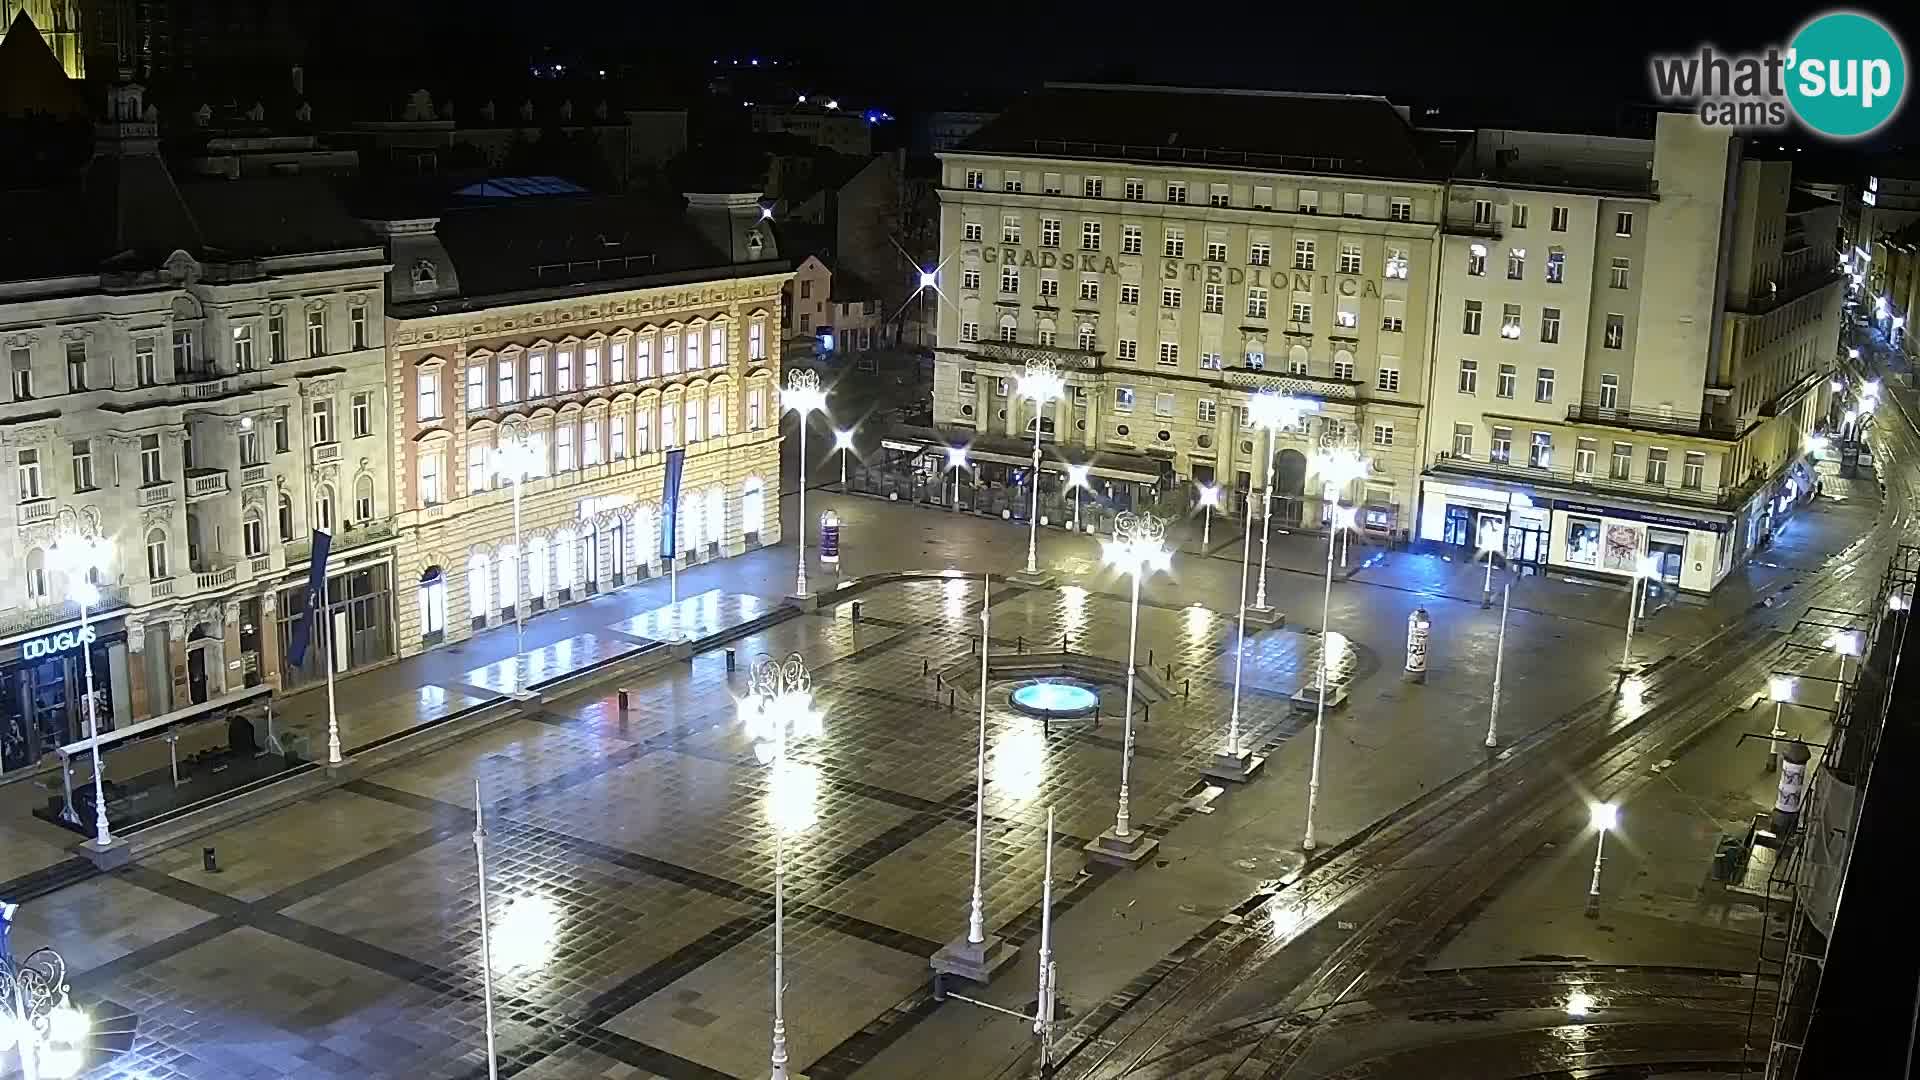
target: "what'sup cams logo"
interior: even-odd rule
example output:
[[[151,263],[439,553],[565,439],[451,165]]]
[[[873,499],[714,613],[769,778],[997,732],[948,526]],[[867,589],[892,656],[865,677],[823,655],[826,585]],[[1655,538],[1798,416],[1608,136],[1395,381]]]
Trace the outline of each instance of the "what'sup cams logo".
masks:
[[[1761,53],[1727,54],[1705,45],[1692,54],[1654,56],[1649,61],[1653,91],[1662,101],[1691,105],[1705,124],[1740,129],[1782,130],[1795,118],[1811,132],[1834,139],[1852,139],[1873,133],[1894,118],[1903,103],[1907,78],[1906,56],[1900,40],[1886,25],[1870,15],[1838,10],[1815,17],[1800,28],[1786,48],[1770,47]]]

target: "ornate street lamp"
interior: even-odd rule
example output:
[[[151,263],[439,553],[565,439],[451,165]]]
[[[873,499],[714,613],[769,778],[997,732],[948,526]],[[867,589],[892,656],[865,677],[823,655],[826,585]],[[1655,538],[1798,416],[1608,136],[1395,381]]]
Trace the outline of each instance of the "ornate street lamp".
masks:
[[[1271,493],[1274,476],[1274,435],[1279,429],[1294,427],[1306,413],[1317,411],[1317,402],[1271,391],[1261,391],[1250,398],[1248,408],[1251,421],[1266,432],[1266,475],[1262,497],[1262,568],[1259,575],[1254,606],[1257,610],[1268,611],[1266,596],[1267,568],[1270,543]]]
[[[524,604],[520,584],[524,571],[524,553],[521,524],[521,497],[525,478],[538,472],[537,452],[519,424],[502,430],[500,441],[493,454],[494,474],[512,484],[513,550],[515,574],[514,587],[516,642],[516,653],[524,652]]]
[[[1203,526],[1202,553],[1204,557],[1210,544],[1210,526],[1212,511],[1219,504],[1220,490],[1218,485],[1207,484],[1198,486],[1198,500],[1203,510]]]
[[[1133,756],[1133,712],[1139,602],[1141,580],[1147,574],[1170,567],[1170,554],[1164,545],[1166,522],[1150,514],[1127,511],[1117,516],[1113,538],[1103,543],[1103,561],[1131,575],[1129,642],[1125,702],[1122,765],[1116,817],[1113,830],[1095,839],[1089,850],[1114,855],[1136,863],[1157,844],[1131,829],[1129,809],[1130,762]]]
[[[96,846],[104,850],[112,844],[104,791],[97,714],[97,702],[92,663],[92,635],[89,622],[89,609],[99,606],[101,595],[95,580],[109,563],[112,553],[111,542],[79,525],[77,517],[69,514],[51,551],[54,562],[67,582],[70,598],[77,604],[85,686],[87,726],[92,760],[95,801]],[[69,804],[63,814],[72,824],[78,824],[77,814]]]
[[[1637,618],[1645,612],[1635,612],[1644,602],[1641,598],[1646,580],[1659,573],[1660,565],[1657,556],[1643,555],[1636,560],[1630,585],[1627,629],[1621,663],[1614,669],[1622,674],[1634,672],[1631,649]]]
[[[780,661],[762,656],[750,674],[748,693],[737,701],[739,715],[760,764],[773,767],[775,795],[789,766],[787,755],[790,742],[820,736],[823,726],[823,715],[814,709],[810,675],[801,656],[797,652]],[[771,813],[775,836],[773,1009],[771,1062],[771,1080],[789,1080],[787,1040],[784,1016],[784,835],[791,822],[781,820],[781,814]]]
[[[1055,361],[1041,358],[1027,361],[1017,383],[1018,395],[1033,400],[1035,409],[1031,474],[1032,495],[1026,575],[1038,575],[1036,558],[1038,506],[1041,460],[1041,432],[1046,404],[1063,396],[1066,383]]]
[[[1607,833],[1617,827],[1619,818],[1618,807],[1615,803],[1595,803],[1590,806],[1590,823],[1597,833],[1595,857],[1584,916],[1597,919],[1599,913],[1600,883],[1604,858],[1604,840]]]
[[[1090,464],[1069,464],[1067,468],[1068,486],[1073,491],[1074,503],[1072,525],[1073,530],[1076,534],[1080,532],[1080,490],[1090,488]]]
[[[835,430],[835,448],[840,454],[841,492],[845,493],[847,489],[847,458],[854,446],[854,430]]]
[[[782,409],[797,412],[800,437],[800,452],[798,465],[799,531],[798,547],[799,553],[795,596],[808,596],[806,568],[806,514],[804,506],[807,474],[806,445],[808,417],[813,412],[824,411],[826,396],[820,385],[818,374],[812,370],[795,368],[789,372],[787,384],[781,395]]]
[[[0,954],[0,1054],[11,1048],[18,1050],[22,1074],[29,1080],[64,1080],[77,1074],[85,1062],[84,1045],[91,1031],[91,1018],[70,1003],[66,963],[57,950],[40,948],[18,963]],[[16,905],[0,903],[0,923],[9,923]]]

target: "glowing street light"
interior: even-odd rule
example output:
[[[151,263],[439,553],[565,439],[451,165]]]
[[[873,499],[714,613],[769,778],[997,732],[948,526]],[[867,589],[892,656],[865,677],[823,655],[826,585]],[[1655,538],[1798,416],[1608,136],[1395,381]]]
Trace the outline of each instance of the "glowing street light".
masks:
[[[1165,522],[1151,514],[1126,511],[1116,518],[1113,539],[1103,542],[1103,561],[1129,574],[1131,581],[1129,644],[1125,701],[1122,766],[1115,824],[1111,832],[1095,839],[1094,844],[1122,854],[1131,861],[1143,857],[1154,843],[1131,829],[1129,810],[1130,765],[1133,754],[1133,710],[1140,587],[1142,578],[1156,570],[1166,570],[1170,565],[1170,554],[1164,546]]]
[[[1590,808],[1590,822],[1597,834],[1596,851],[1585,914],[1589,918],[1598,918],[1599,893],[1604,854],[1604,840],[1607,833],[1618,827],[1618,806],[1612,803],[1593,803]]]
[[[1210,543],[1210,524],[1213,508],[1219,504],[1220,488],[1216,485],[1207,484],[1198,486],[1199,502],[1204,512],[1203,525],[1202,553],[1204,554]]]
[[[103,851],[112,844],[103,785],[103,772],[99,741],[97,702],[92,663],[92,632],[89,625],[89,609],[99,606],[101,595],[96,582],[112,557],[112,543],[79,524],[77,516],[69,511],[63,513],[57,540],[51,549],[52,561],[61,570],[68,585],[70,598],[77,603],[85,685],[87,721],[92,762],[95,803],[96,845]],[[70,823],[79,825],[78,816],[69,799],[63,815]],[[330,730],[338,732],[332,707],[331,685],[329,681],[329,708]],[[329,677],[332,668],[329,654]]]
[[[1839,671],[1835,687],[1835,704],[1837,708],[1840,703],[1845,686],[1847,659],[1861,656],[1863,641],[1862,634],[1856,630],[1839,630],[1830,635],[1825,642],[1826,646],[1834,650],[1839,662]]]
[[[1482,609],[1486,610],[1491,608],[1491,575],[1495,555],[1499,552],[1501,541],[1496,528],[1483,526],[1476,541],[1476,551],[1486,564],[1483,584]]]
[[[76,1075],[85,1062],[85,1045],[91,1032],[91,1018],[71,1004],[66,962],[56,950],[41,947],[16,964],[6,955],[0,955],[0,1053],[17,1048],[24,1076],[31,1080],[65,1080]],[[0,902],[0,941],[4,938],[18,905]]]
[[[1370,462],[1352,448],[1342,447],[1318,452],[1315,458],[1317,470],[1327,493],[1327,501],[1337,505],[1353,482],[1363,479],[1370,474]],[[1334,531],[1345,537],[1346,531],[1351,529],[1353,515],[1349,514],[1345,528],[1334,527]],[[1341,565],[1345,566],[1345,540],[1343,539]]]
[[[796,584],[796,596],[808,596],[806,568],[806,524],[805,499],[807,466],[806,441],[809,414],[818,411],[824,412],[826,393],[820,386],[818,374],[812,370],[796,368],[790,371],[786,388],[781,395],[782,408],[798,413],[798,424],[800,435],[800,452],[798,464],[799,531],[798,544],[799,553]]]
[[[1056,363],[1049,359],[1035,359],[1025,363],[1023,374],[1017,379],[1017,394],[1032,399],[1035,407],[1034,434],[1030,480],[1032,489],[1026,574],[1035,576],[1038,572],[1036,559],[1037,543],[1038,504],[1041,465],[1041,434],[1046,404],[1062,397],[1065,389],[1065,379]]]
[[[1781,724],[1783,704],[1793,699],[1796,681],[1792,676],[1774,675],[1769,678],[1769,697],[1775,705],[1775,710],[1769,744],[1769,752],[1766,771],[1772,772],[1778,768],[1779,750],[1778,740],[1786,734]]]
[[[795,652],[782,661],[762,656],[751,673],[748,693],[735,702],[746,734],[752,739],[757,761],[774,769],[774,792],[769,798],[777,802],[782,781],[791,782],[787,754],[791,742],[821,735],[824,716],[813,707],[810,675],[801,656]],[[775,836],[773,1014],[770,1080],[789,1080],[786,1028],[784,1020],[784,836],[790,827],[797,831],[805,826],[783,818],[777,809],[769,814]]]
[[[950,512],[957,512],[958,506],[960,473],[968,464],[968,453],[965,447],[950,447],[946,450],[948,467],[954,473],[952,502],[950,504]]]
[[[1068,486],[1073,492],[1074,501],[1072,527],[1076,535],[1080,530],[1080,490],[1090,488],[1090,464],[1069,464],[1067,468]]]
[[[854,430],[835,430],[835,449],[840,453],[841,489],[843,493],[847,491],[847,457],[854,447]]]
[[[1303,844],[1303,850],[1311,851],[1315,848],[1314,819],[1320,782],[1320,767],[1326,699],[1329,690],[1331,649],[1330,598],[1333,569],[1333,554],[1334,536],[1339,530],[1352,527],[1355,514],[1353,507],[1334,505],[1331,514],[1325,584],[1323,595],[1323,612],[1315,723]]]
[[[1279,429],[1295,426],[1306,413],[1316,411],[1318,405],[1311,400],[1271,391],[1262,391],[1249,398],[1248,414],[1252,423],[1266,432],[1266,477],[1262,490],[1262,568],[1258,579],[1254,607],[1262,611],[1269,610],[1266,598],[1267,570],[1270,546],[1271,496],[1274,473],[1274,436]]]
[[[1642,597],[1647,579],[1658,574],[1660,570],[1660,560],[1654,555],[1644,555],[1637,558],[1629,588],[1629,603],[1627,629],[1621,662],[1616,668],[1617,672],[1630,673],[1635,670],[1631,660],[1631,650],[1636,622],[1644,613],[1638,609],[1643,603]]]

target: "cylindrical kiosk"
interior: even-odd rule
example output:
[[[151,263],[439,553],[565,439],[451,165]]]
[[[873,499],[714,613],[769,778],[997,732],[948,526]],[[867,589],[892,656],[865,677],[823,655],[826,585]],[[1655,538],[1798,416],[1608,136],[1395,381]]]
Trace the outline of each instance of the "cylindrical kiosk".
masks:
[[[828,510],[821,515],[819,522],[819,560],[823,566],[837,567],[839,562],[840,520],[834,510]]]
[[[1418,607],[1408,616],[1407,625],[1405,679],[1410,682],[1425,683],[1427,674],[1429,640],[1431,628],[1430,616],[1424,607]]]
[[[1772,825],[1775,835],[1783,839],[1791,834],[1796,827],[1805,796],[1808,766],[1811,758],[1810,750],[1804,742],[1794,739],[1781,754],[1776,802],[1772,818]]]

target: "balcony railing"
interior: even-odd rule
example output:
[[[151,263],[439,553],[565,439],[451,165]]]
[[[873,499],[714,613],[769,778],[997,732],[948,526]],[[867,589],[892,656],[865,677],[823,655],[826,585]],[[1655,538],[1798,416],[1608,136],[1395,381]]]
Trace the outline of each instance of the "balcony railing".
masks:
[[[1570,467],[1538,467],[1457,456],[1449,452],[1442,452],[1436,456],[1433,468],[1439,471],[1465,473],[1531,485],[1541,485],[1601,493],[1644,500],[1712,507],[1727,507],[1745,496],[1746,488],[1728,489],[1706,486],[1691,488],[1676,484],[1657,484],[1594,474],[1583,474]]]
[[[1469,219],[1448,219],[1442,229],[1449,234],[1476,236],[1497,239],[1502,237],[1502,228],[1498,222],[1482,222]]]
[[[391,519],[381,519],[373,521],[354,523],[333,535],[331,553],[339,553],[355,549],[377,541],[389,539],[396,535],[396,523]],[[311,556],[311,535],[286,545],[286,565],[291,566],[307,562]]]
[[[175,594],[175,583],[172,578],[152,580],[149,584],[148,591],[151,599],[156,600],[170,598]]]
[[[256,465],[244,468],[242,472],[242,487],[251,486],[268,483],[271,479],[271,472],[269,467],[265,465]]]
[[[1230,385],[1257,391],[1267,390],[1300,396],[1349,400],[1355,398],[1357,382],[1307,375],[1301,375],[1247,368],[1231,368],[1224,371],[1225,381]]]
[[[338,461],[341,453],[340,444],[336,442],[328,442],[311,446],[311,459],[314,464],[326,464]]]
[[[173,483],[163,483],[144,485],[140,490],[137,501],[139,507],[144,508],[164,505],[172,501],[176,495]]]
[[[21,503],[17,505],[17,519],[19,525],[24,526],[52,520],[56,514],[57,504],[52,498],[44,498]]]
[[[1664,411],[1614,407],[1603,407],[1598,399],[1586,398],[1578,403],[1568,404],[1567,415],[1568,421],[1600,424],[1636,430],[1656,431],[1716,439],[1738,438],[1741,428],[1736,424],[1717,419],[1710,414],[1683,414]]]
[[[984,340],[976,343],[976,352],[986,358],[1014,364],[1023,364],[1030,360],[1048,360],[1065,369],[1090,369],[1098,366],[1101,354],[1056,346],[1046,346],[1028,343]]]
[[[31,631],[41,627],[55,625],[77,619],[79,613],[77,604],[70,601],[63,601],[12,610],[0,615],[0,636],[10,636]],[[118,610],[129,606],[127,590],[119,586],[106,586],[101,588],[99,602],[89,608],[89,619],[108,617]]]
[[[201,592],[216,590],[232,585],[237,579],[238,568],[236,564],[208,570],[195,572],[195,590]]]
[[[272,560],[270,556],[260,556],[251,559],[250,570],[254,576],[262,576],[272,572]]]
[[[226,470],[204,469],[188,470],[186,479],[187,493],[189,500],[213,495],[224,494],[229,490]]]

